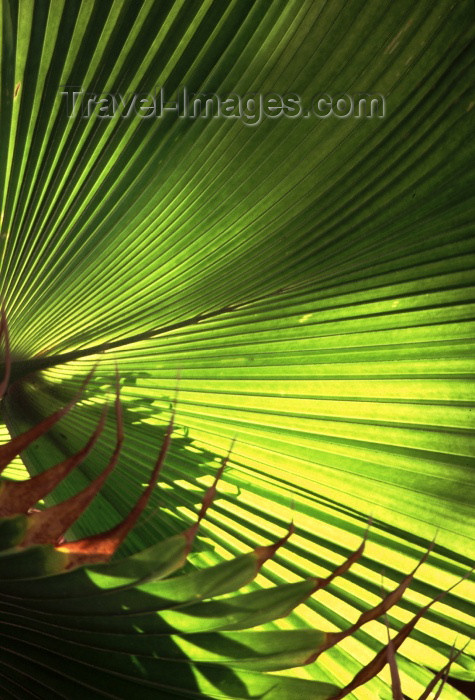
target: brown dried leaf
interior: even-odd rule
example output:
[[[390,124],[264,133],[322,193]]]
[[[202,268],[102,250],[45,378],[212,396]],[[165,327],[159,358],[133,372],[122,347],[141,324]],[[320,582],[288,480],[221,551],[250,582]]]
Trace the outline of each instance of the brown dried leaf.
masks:
[[[41,499],[47,495],[79,464],[84,460],[97,441],[103,429],[107,410],[106,405],[96,429],[85,445],[79,452],[56,465],[25,481],[4,481],[0,483],[0,516],[5,516],[26,513]]]
[[[382,669],[388,661],[388,646],[386,645],[367,665],[358,672],[352,681],[334,696],[330,700],[340,700],[350,693],[376,676]],[[464,577],[449,588],[443,591],[425,606],[419,610],[413,618],[401,628],[395,637],[392,642],[394,654],[403,642],[410,634],[417,623],[432,606],[441,599],[457,585],[471,574],[473,570],[469,570]]]
[[[117,437],[115,449],[107,466],[99,476],[80,492],[67,500],[54,506],[30,515],[27,531],[21,545],[25,546],[33,544],[52,543],[59,544],[62,537],[67,530],[71,526],[90,504],[117,463],[124,437],[122,412],[119,383],[117,379],[115,409],[116,407]]]
[[[104,562],[109,560],[118,548],[134,525],[145,507],[154,488],[160,471],[163,465],[169,446],[174,424],[174,413],[173,413],[157,460],[148,485],[126,518],[116,526],[105,532],[96,534],[76,541],[65,543],[57,547],[58,551],[69,553],[69,563],[67,568],[71,568],[88,563]]]

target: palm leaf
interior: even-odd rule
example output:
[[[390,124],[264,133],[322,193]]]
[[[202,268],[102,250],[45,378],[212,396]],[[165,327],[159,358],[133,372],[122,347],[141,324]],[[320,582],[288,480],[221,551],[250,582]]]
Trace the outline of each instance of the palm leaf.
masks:
[[[465,575],[473,557],[473,239],[470,222],[473,205],[473,28],[471,3],[257,1],[143,2],[4,2],[2,8],[0,161],[2,293],[9,323],[15,384],[2,404],[9,434],[18,435],[70,401],[94,360],[101,360],[83,404],[21,455],[32,475],[78,451],[94,430],[104,398],[112,398],[115,363],[120,367],[126,439],[117,467],[71,533],[77,538],[100,532],[126,515],[148,478],[150,462],[164,436],[177,383],[176,429],[160,485],[121,551],[126,556],[189,527],[232,439],[235,443],[218,498],[203,527],[193,565],[202,569],[280,536],[293,514],[297,532],[256,581],[259,588],[327,574],[360,543],[370,515],[374,518],[365,555],[350,573],[275,627],[343,630],[380,599],[382,561],[388,588],[399,583],[435,538],[433,553],[388,621],[393,637],[415,611]],[[216,93],[297,92],[307,103],[315,93],[379,92],[387,97],[384,119],[266,119],[256,127],[222,119],[111,119],[67,117],[60,85],[81,85],[85,91],[129,94],[164,86],[171,100],[180,85]],[[402,686],[408,697],[418,697],[434,674],[473,633],[472,586],[467,580],[429,611],[397,653]],[[306,677],[343,686],[387,643],[383,621],[372,623],[306,668]],[[88,485],[106,465],[116,434],[112,414],[91,454],[45,501],[56,504]],[[475,680],[470,645],[449,667],[452,678]],[[389,672],[360,690],[368,697],[388,694]],[[446,684],[442,698],[460,698],[460,693]]]

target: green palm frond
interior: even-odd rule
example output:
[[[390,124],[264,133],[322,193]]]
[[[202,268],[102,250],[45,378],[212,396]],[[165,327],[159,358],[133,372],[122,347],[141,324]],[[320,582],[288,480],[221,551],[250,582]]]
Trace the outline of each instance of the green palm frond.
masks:
[[[436,540],[430,557],[386,620],[393,638],[422,607],[465,576],[473,561],[474,250],[473,227],[473,8],[471,2],[263,0],[146,0],[139,2],[81,0],[4,0],[1,13],[0,174],[1,295],[8,318],[12,359],[10,391],[2,402],[3,438],[20,435],[69,403],[94,362],[99,362],[81,404],[26,449],[5,475],[19,478],[23,464],[32,476],[78,452],[96,429],[104,402],[115,398],[111,384],[117,362],[120,371],[125,441],[115,469],[69,534],[76,540],[101,531],[126,517],[148,481],[151,463],[165,437],[177,384],[175,427],[161,481],[117,556],[129,557],[190,527],[232,441],[236,440],[215,503],[201,527],[187,572],[219,565],[280,537],[293,517],[297,532],[256,577],[255,591],[327,575],[356,549],[372,517],[365,554],[347,573],[285,618],[265,629],[343,631],[381,600],[381,588],[395,588]],[[63,86],[76,86],[89,93],[144,94],[162,86],[172,100],[180,87],[220,94],[297,93],[307,105],[316,93],[378,93],[386,97],[384,118],[268,119],[253,127],[238,119],[179,119],[171,111],[160,119],[67,117]],[[404,694],[418,698],[436,674],[473,635],[473,583],[467,579],[429,610],[396,654]],[[342,688],[386,645],[388,628],[382,618],[357,631],[295,674]],[[117,435],[113,411],[87,457],[44,501],[49,507],[77,494],[106,468]],[[451,682],[475,680],[472,643],[450,665]],[[391,697],[388,667],[354,694],[362,698]],[[465,694],[445,683],[442,700],[460,700]]]
[[[373,608],[362,613],[354,624],[340,632],[309,630],[265,630],[262,625],[288,615],[296,607],[346,573],[363,555],[366,541],[326,578],[313,577],[268,589],[239,593],[295,531],[292,523],[287,534],[272,545],[262,546],[229,561],[180,575],[173,576],[185,564],[200,525],[216,495],[217,484],[230,458],[226,456],[211,486],[205,494],[196,523],[183,532],[128,557],[110,562],[144,510],[166,459],[175,421],[172,415],[160,453],[145,490],[124,520],[106,531],[76,540],[66,540],[64,535],[93,500],[116,465],[124,439],[122,410],[118,374],[116,386],[117,443],[106,470],[76,495],[50,507],[34,508],[38,500],[50,494],[89,454],[104,428],[106,412],[102,412],[100,423],[82,450],[39,474],[22,481],[0,479],[0,633],[10,670],[8,686],[36,690],[39,681],[50,697],[66,692],[70,698],[80,688],[91,697],[125,697],[140,692],[141,697],[209,697],[252,698],[257,694],[276,699],[311,698],[339,700],[374,678],[388,662],[391,668],[393,694],[400,685],[395,653],[429,609],[447,593],[443,592],[418,611],[344,689],[331,684],[269,673],[316,662],[323,654],[393,608],[400,601],[421,565],[426,563],[432,546],[413,570]],[[0,448],[0,469],[4,469],[12,458],[54,427],[78,403],[91,376],[91,372],[73,401]],[[429,683],[424,694],[447,679],[441,676],[465,650],[451,654],[448,664]],[[8,368],[9,358],[6,316],[2,317]],[[94,671],[93,687],[87,678]],[[36,677],[26,680],[34,668]]]

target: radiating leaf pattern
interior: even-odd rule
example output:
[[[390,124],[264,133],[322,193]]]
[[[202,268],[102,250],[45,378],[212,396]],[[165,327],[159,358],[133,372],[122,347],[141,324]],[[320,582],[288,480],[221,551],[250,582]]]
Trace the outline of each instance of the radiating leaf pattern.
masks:
[[[403,700],[396,653],[426,613],[456,586],[435,596],[415,614],[381,650],[344,687],[272,673],[318,662],[320,656],[383,615],[389,630],[386,613],[399,603],[433,549],[433,542],[413,570],[376,605],[362,613],[354,623],[342,631],[263,629],[265,625],[287,616],[297,607],[347,573],[364,553],[368,532],[357,549],[326,577],[314,577],[249,592],[242,590],[296,531],[293,523],[281,539],[213,566],[174,575],[186,565],[195,537],[217,494],[217,486],[231,455],[229,451],[204,495],[196,522],[185,530],[126,558],[113,559],[148,503],[166,459],[174,428],[175,408],[147,486],[124,519],[112,528],[73,540],[67,534],[81,514],[89,506],[116,465],[125,439],[119,377],[116,371],[116,445],[105,471],[77,494],[57,504],[36,509],[37,500],[50,494],[88,456],[104,429],[107,410],[102,411],[98,425],[84,447],[75,454],[24,481],[0,478],[0,638],[10,669],[8,687],[21,689],[22,695],[38,688],[37,674],[41,676],[42,695],[59,697],[58,687],[71,698],[79,691],[95,698],[122,698],[139,693],[141,697],[196,697],[249,698],[263,693],[269,700],[295,697],[337,700],[368,684],[386,665],[390,664],[393,698]],[[7,465],[10,457],[28,448],[54,426],[78,404],[95,370],[91,371],[73,401],[0,447],[0,464]],[[438,695],[445,684],[451,664],[463,653],[466,647],[451,652],[449,661],[429,682],[420,700],[437,687]],[[9,378],[10,362],[7,318],[3,312],[1,333],[5,346],[5,379]],[[7,391],[16,393],[16,384]]]
[[[291,616],[282,626],[344,629],[380,599],[382,569],[388,588],[414,566],[435,536],[434,551],[398,608],[387,616],[393,636],[416,610],[465,574],[473,558],[474,253],[473,12],[472,2],[322,0],[64,1],[3,0],[1,22],[0,174],[2,266],[2,294],[9,321],[14,379],[36,368],[4,402],[3,414],[11,434],[17,435],[69,401],[96,359],[100,362],[80,411],[72,412],[22,456],[33,474],[77,451],[96,427],[103,398],[112,397],[116,361],[121,372],[126,439],[117,468],[72,532],[80,538],[124,517],[147,480],[150,459],[163,439],[176,385],[179,391],[174,436],[160,486],[122,551],[128,555],[193,523],[202,496],[234,438],[236,443],[213,511],[203,525],[197,567],[215,563],[279,536],[293,514],[297,532],[257,581],[262,587],[326,573],[354,550],[373,516],[366,554],[349,574]],[[297,92],[307,101],[316,93],[379,92],[387,97],[384,119],[266,119],[256,127],[224,119],[68,119],[59,86],[68,84],[93,92],[146,92],[163,85],[171,96],[181,86],[218,93]],[[397,655],[402,687],[408,697],[419,697],[433,675],[449,660],[456,635],[458,649],[473,635],[473,587],[467,580],[429,612]],[[368,626],[305,670],[306,676],[343,686],[388,641],[383,619]],[[112,414],[88,459],[49,498],[58,503],[87,485],[106,465],[116,435]],[[453,660],[451,676],[474,681],[473,645]],[[359,695],[390,697],[388,669]],[[446,685],[441,698],[461,698],[461,693]]]

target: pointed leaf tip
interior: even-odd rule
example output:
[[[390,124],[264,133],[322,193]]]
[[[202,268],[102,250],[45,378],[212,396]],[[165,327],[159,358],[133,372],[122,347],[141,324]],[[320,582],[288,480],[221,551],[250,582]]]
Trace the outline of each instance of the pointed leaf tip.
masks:
[[[389,624],[386,613],[384,617],[387,630],[387,636],[388,640],[387,647],[387,661],[389,665],[391,678],[391,684],[393,700],[404,700],[402,691],[401,682],[398,669],[394,647],[391,637]]]
[[[326,648],[319,651],[317,656],[324,651],[350,636],[367,622],[375,620],[382,615],[399,602],[408,587],[412,581],[416,572],[419,568],[427,559],[434,545],[433,541],[415,567],[392,592],[386,595],[384,599],[373,608],[362,613],[354,625],[345,630],[335,633],[329,633]],[[338,569],[327,579],[325,579],[325,585],[343,570],[347,570],[352,563],[362,554],[363,540],[362,546]]]
[[[273,557],[279,548],[285,545],[289,538],[295,531],[295,527],[293,521],[289,525],[287,533],[281,538],[271,545],[265,545],[255,548],[254,553],[257,558],[257,565],[259,571],[266,561]]]
[[[194,539],[198,531],[201,522],[205,516],[215,497],[217,490],[217,486],[218,482],[221,477],[226,466],[231,453],[231,450],[234,440],[225,458],[223,458],[221,466],[215,476],[213,483],[205,493],[204,497],[203,497],[197,521],[183,533],[187,542],[187,552],[190,553]]]
[[[199,512],[197,525],[201,522],[212,503],[216,495],[217,489],[217,485],[221,477],[228,462],[234,442],[234,439],[232,443],[228,453],[224,459],[223,457],[222,463],[216,474],[215,478],[212,485],[206,492],[203,498],[200,510]]]
[[[93,448],[104,428],[108,407],[105,405],[96,429],[82,449],[74,455],[42,472],[24,481],[6,481],[0,482],[0,515],[5,516],[23,513],[27,513],[38,501],[46,496],[77,466],[83,461]]]
[[[319,578],[314,579],[316,583],[314,593],[327,586],[337,577],[342,575],[348,571],[354,563],[360,559],[364,552],[368,533],[367,529],[359,547],[339,566],[327,577],[323,579]]]
[[[72,568],[89,563],[106,562],[111,558],[135,524],[146,506],[154,488],[168,451],[174,426],[174,418],[175,414],[173,411],[160,452],[150,478],[149,483],[131,511],[119,524],[107,531],[90,536],[76,541],[64,543],[56,549],[70,554],[68,568]],[[120,437],[122,429],[118,428],[118,443],[113,456],[117,455],[121,444]],[[119,424],[122,415],[120,410],[117,415]],[[110,463],[105,472],[109,472]],[[97,479],[102,480],[102,476]]]
[[[388,661],[388,646],[386,644],[370,662],[357,673],[353,680],[330,700],[340,700],[350,693],[376,676],[384,667]],[[471,569],[458,581],[447,589],[443,591],[427,604],[418,611],[411,620],[402,627],[391,642],[392,648],[392,652],[394,655],[404,641],[410,634],[417,623],[431,607],[471,574],[474,569]],[[422,562],[421,560],[413,573],[414,573]],[[426,559],[430,549],[424,556]],[[355,625],[350,630],[354,630]]]
[[[434,700],[440,697],[443,688],[448,678],[452,664],[460,657],[472,640],[469,639],[461,649],[456,650],[454,645],[451,650],[448,661],[438,673],[434,675],[427,687],[418,700],[427,700],[433,691],[439,681],[441,681],[436,693],[434,696]]]
[[[101,474],[97,477],[81,491],[65,501],[30,516],[28,525],[28,529],[22,542],[22,546],[52,542],[64,544],[63,536],[67,530],[87,508],[102,487],[106,479],[116,466],[122,446],[121,431],[122,414],[117,412],[117,439],[114,451],[106,467]]]

